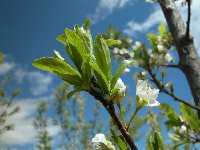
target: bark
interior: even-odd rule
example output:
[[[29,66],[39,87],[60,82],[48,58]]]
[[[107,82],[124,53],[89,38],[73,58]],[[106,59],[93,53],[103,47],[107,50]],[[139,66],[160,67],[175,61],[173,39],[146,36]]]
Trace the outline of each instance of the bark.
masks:
[[[193,38],[190,33],[188,37],[187,34],[187,28],[185,23],[182,18],[180,13],[175,4],[174,0],[159,0],[159,3],[166,19],[169,29],[174,39],[175,45],[178,52],[179,57],[180,61],[180,67],[186,77],[191,90],[192,96],[193,96],[195,105],[199,107],[200,105],[200,59],[197,53],[197,48],[196,50],[193,40]],[[198,113],[200,117],[200,112],[198,112]]]

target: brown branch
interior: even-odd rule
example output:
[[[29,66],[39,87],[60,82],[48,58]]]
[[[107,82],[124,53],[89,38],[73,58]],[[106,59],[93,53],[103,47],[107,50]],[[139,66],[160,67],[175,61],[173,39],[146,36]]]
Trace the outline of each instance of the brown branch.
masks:
[[[172,0],[158,0],[164,15],[170,31],[172,35],[179,57],[180,63],[180,67],[183,72],[185,75],[189,85],[194,101],[195,105],[200,108],[200,59],[198,55],[196,47],[195,47],[192,35],[191,34],[189,38],[186,38],[187,28],[184,21],[181,16],[180,12],[176,6],[174,1]],[[200,117],[200,111],[198,111],[199,119]]]
[[[187,21],[187,25],[186,34],[186,38],[190,39],[190,29],[191,15],[191,0],[187,0],[188,11],[188,15],[187,18],[188,16]]]
[[[95,90],[92,89],[89,91],[88,92],[95,97],[95,99],[99,101],[104,107],[107,111],[111,117],[115,124],[118,128],[126,141],[128,144],[131,150],[138,150],[138,149],[131,137],[128,131],[126,130],[125,126],[124,126],[115,112],[114,103],[113,105],[112,101],[109,101],[103,98],[102,94],[98,94]]]
[[[173,68],[179,68],[181,67],[177,64],[162,64],[158,66],[162,67]]]
[[[182,98],[177,97],[176,95],[165,88],[163,84],[161,84],[159,80],[158,80],[156,76],[152,71],[150,67],[149,66],[147,70],[152,79],[152,80],[160,91],[170,96],[176,101],[184,104],[190,107],[191,108],[196,109],[194,110],[200,111],[200,107],[193,105],[186,101],[181,99]]]

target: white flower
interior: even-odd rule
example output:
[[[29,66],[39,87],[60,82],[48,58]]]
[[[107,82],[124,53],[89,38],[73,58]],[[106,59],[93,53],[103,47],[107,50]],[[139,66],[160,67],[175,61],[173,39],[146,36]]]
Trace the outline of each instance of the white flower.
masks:
[[[98,135],[97,133],[93,139],[92,137],[92,143],[106,143],[106,138],[104,134],[100,133],[98,133]]]
[[[126,87],[124,83],[121,78],[119,78],[116,83],[114,88],[117,89],[118,89],[118,94],[121,96],[125,96],[126,91]]]
[[[147,101],[147,106],[151,107],[158,106],[161,104],[156,100],[158,96],[159,92],[159,89],[151,88],[151,87],[146,80],[139,80],[137,81],[136,90],[136,94],[139,98],[141,101],[145,101],[143,100]]]
[[[135,44],[136,47],[141,47],[142,45],[143,44],[139,41],[136,41]]]
[[[173,57],[168,53],[165,55],[165,59],[168,63],[169,62],[173,61]]]
[[[185,125],[181,125],[179,132],[183,134],[184,133],[185,133],[187,129]]]
[[[119,49],[115,47],[113,50],[114,55],[115,54],[118,54],[119,50]]]
[[[165,47],[163,45],[159,44],[157,46],[159,52],[161,52],[165,51]]]
[[[110,141],[106,140],[106,138],[104,134],[100,133],[99,133],[97,134],[96,134],[94,138],[92,138],[93,149],[96,150],[115,150],[115,148]]]
[[[141,74],[143,76],[147,76],[147,72],[146,71],[142,71]]]
[[[124,73],[129,73],[130,71],[130,69],[129,68],[125,68]]]

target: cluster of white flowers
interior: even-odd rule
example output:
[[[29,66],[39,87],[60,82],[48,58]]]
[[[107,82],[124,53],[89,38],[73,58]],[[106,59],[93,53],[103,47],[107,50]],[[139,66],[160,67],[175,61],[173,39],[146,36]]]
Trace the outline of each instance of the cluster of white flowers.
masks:
[[[96,150],[115,150],[115,148],[110,141],[106,139],[105,135],[101,133],[97,133],[99,134],[96,134],[94,138],[92,138],[93,149]]]
[[[151,107],[158,106],[161,104],[156,100],[158,96],[159,92],[159,89],[153,88],[150,86],[147,80],[139,80],[137,81],[136,90],[136,95],[139,97],[140,101],[145,101],[147,102],[147,106]]]
[[[158,45],[157,43],[157,48],[159,52],[164,54],[164,61],[167,62],[172,62],[173,61],[173,57],[171,55],[168,51],[169,47],[168,41],[164,38],[163,38],[160,36],[158,36],[157,41]]]

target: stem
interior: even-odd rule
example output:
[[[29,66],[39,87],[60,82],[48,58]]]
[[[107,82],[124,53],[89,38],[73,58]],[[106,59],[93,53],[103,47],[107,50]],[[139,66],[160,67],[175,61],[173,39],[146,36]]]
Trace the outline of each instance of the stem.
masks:
[[[123,125],[121,121],[119,119],[115,112],[114,107],[115,106],[111,105],[108,107],[104,106],[109,113],[115,123],[123,136],[131,149],[132,150],[138,150],[136,145],[135,144],[132,140],[131,136],[130,135],[126,129]]]
[[[136,108],[136,109],[131,117],[131,118],[127,126],[126,130],[128,131],[130,127],[131,123],[140,109],[141,108]]]
[[[138,150],[137,146],[135,144],[130,135],[118,117],[115,112],[115,109],[113,104],[112,101],[109,101],[103,98],[104,97],[100,95],[102,94],[98,94],[95,90],[91,89],[90,91],[87,91],[96,98],[95,99],[99,101],[105,108],[108,112],[115,124],[118,128],[126,141],[128,144],[131,150]]]
[[[188,16],[187,23],[186,34],[186,38],[188,38],[189,40],[190,36],[190,27],[191,13],[191,0],[189,0],[187,1],[188,9]]]
[[[151,77],[153,81],[159,90],[172,97],[174,100],[184,104],[198,111],[200,111],[200,107],[190,104],[190,103],[183,100],[174,95],[175,94],[171,92],[165,88],[164,89],[164,85],[162,85],[158,79],[157,80],[156,76],[152,71],[150,67],[147,68],[149,69],[147,69],[149,73],[149,74]]]

